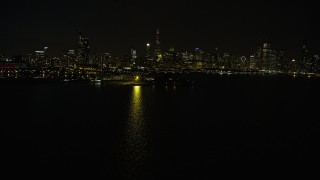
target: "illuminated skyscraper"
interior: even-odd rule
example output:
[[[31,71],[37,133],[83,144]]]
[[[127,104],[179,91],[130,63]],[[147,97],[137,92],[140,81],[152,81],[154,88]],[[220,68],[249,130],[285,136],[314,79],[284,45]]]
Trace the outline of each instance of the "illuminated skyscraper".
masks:
[[[137,51],[133,49],[131,49],[130,52],[130,63],[131,65],[135,65],[136,64],[137,56]]]
[[[36,55],[36,66],[41,67],[47,67],[51,64],[50,63],[48,56],[48,47],[44,47],[44,50],[42,51],[35,51]]]
[[[304,41],[302,47],[302,63],[304,64],[308,63],[309,56],[309,52],[308,48],[307,43],[308,42]]]
[[[81,32],[79,34],[79,40],[78,57],[78,62],[80,65],[84,65],[89,63],[89,59],[90,45],[89,38],[83,36]]]
[[[75,65],[76,55],[75,50],[69,50],[68,53],[68,61],[67,66],[72,67],[76,66]]]
[[[146,44],[145,55],[145,61],[152,60],[151,50],[151,46],[150,43],[148,43]]]
[[[44,62],[44,56],[45,58],[44,53],[44,51],[35,51],[36,55],[36,66],[40,66],[39,67],[43,66]]]
[[[312,59],[313,63],[312,64],[312,71],[311,72],[315,73],[319,73],[320,71],[319,72],[320,68],[320,56],[317,54],[315,54]]]
[[[202,53],[203,53],[201,49],[199,48],[195,48],[194,53],[194,60],[197,61],[202,61]]]
[[[176,60],[177,57],[176,58],[177,55],[176,51],[175,53],[175,48],[171,47],[169,50],[168,57],[169,55],[168,59],[170,62],[177,61],[177,58]]]
[[[280,71],[287,71],[288,69],[288,62],[286,60],[286,51],[282,50],[279,50],[277,54],[277,70]]]
[[[190,60],[189,54],[186,50],[186,52],[182,52],[181,56],[182,54],[182,59],[185,63],[186,62]]]
[[[259,46],[257,51],[256,58],[256,64],[259,70],[269,70],[273,69],[273,66],[275,66],[276,57],[275,56],[275,52],[273,52],[271,48],[271,44],[267,42],[266,42],[261,46]]]
[[[104,53],[103,62],[103,66],[104,68],[109,67],[110,64],[114,62],[112,62],[112,57],[110,53]]]
[[[249,61],[249,69],[251,70],[255,70],[256,68],[256,60],[255,55],[251,55]]]
[[[73,58],[74,58],[75,54],[75,50],[69,50],[68,52],[68,56],[69,56]]]
[[[309,51],[308,46],[306,41],[304,41],[302,47],[302,57],[300,63],[299,61],[299,65],[300,71],[305,72],[309,71],[311,65],[310,64]]]
[[[267,42],[263,44],[262,49],[262,70],[269,70],[270,61],[269,58],[271,54],[272,50],[271,49],[271,44]]]
[[[162,60],[162,53],[161,46],[160,35],[160,31],[161,30],[157,29],[156,36],[156,43],[154,51],[154,59],[158,62]]]
[[[44,47],[44,52],[46,59],[48,57],[48,53],[49,49],[48,47]]]
[[[219,64],[220,68],[225,69],[232,69],[234,65],[232,64],[234,64],[233,61],[232,56],[229,55],[229,53],[224,53],[222,61],[218,60],[220,61]]]
[[[45,66],[47,67],[52,65],[52,61],[50,60],[48,55],[49,53],[49,48],[48,47],[44,47],[44,56],[45,60],[44,58],[45,62]]]
[[[268,70],[271,71],[276,71],[277,69],[277,51],[275,50],[271,50],[269,56],[268,60],[269,64],[267,65],[269,65]]]
[[[216,47],[214,50],[212,60],[214,65],[215,64],[217,66],[222,66],[221,58],[219,53],[219,49]]]

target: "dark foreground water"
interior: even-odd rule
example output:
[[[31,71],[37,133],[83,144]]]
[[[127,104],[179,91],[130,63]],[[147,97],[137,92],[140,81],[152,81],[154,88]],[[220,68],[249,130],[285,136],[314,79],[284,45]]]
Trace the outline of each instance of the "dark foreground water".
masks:
[[[320,79],[296,79],[280,77],[213,77],[193,86],[138,86],[98,85],[87,83],[34,83],[22,82],[16,83],[0,82],[1,142],[1,157],[2,173],[11,177],[27,177],[48,179],[49,177],[64,178],[75,178],[84,177],[88,179],[108,178],[115,179],[211,179],[217,175],[241,174],[246,176],[258,171],[262,173],[257,178],[277,172],[295,174],[307,166],[309,172],[315,172],[313,163],[319,164],[318,136],[320,115]],[[289,171],[283,170],[289,167]]]

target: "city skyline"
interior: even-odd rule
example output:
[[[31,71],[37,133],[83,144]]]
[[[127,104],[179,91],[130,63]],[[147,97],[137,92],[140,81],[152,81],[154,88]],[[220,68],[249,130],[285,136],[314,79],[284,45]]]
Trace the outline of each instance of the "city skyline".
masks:
[[[160,29],[156,28],[154,44],[146,43],[143,55],[138,56],[136,49],[131,48],[127,54],[121,57],[114,57],[109,53],[90,55],[91,47],[91,39],[81,32],[78,35],[78,47],[75,49],[63,50],[59,56],[51,57],[49,55],[50,48],[46,45],[42,50],[38,50],[31,54],[8,57],[0,53],[0,78],[54,79],[59,80],[121,80],[137,82],[155,80],[155,78],[161,78],[161,73],[190,73],[194,72],[208,74],[229,74],[238,73],[254,75],[258,74],[263,75],[267,74],[274,75],[284,75],[295,76],[320,77],[320,61],[319,54],[313,54],[310,50],[309,45],[306,40],[302,44],[301,49],[301,58],[289,59],[286,51],[275,49],[272,44],[268,42],[264,42],[259,45],[250,57],[243,56],[239,56],[226,52],[221,51],[216,47],[213,52],[207,52],[200,48],[196,48],[192,51],[179,52],[172,47],[167,51],[163,50]],[[167,80],[174,79],[175,78],[172,77]]]
[[[308,49],[309,54],[317,55],[320,53],[313,46],[312,48],[313,43],[307,40],[300,41],[299,45],[296,50],[296,56],[289,55],[290,50],[284,47],[274,48],[278,46],[273,43],[269,41],[263,41],[257,42],[255,46],[251,47],[252,51],[245,54],[237,54],[231,51],[221,50],[219,46],[213,47],[210,49],[206,49],[197,46],[191,47],[184,49],[177,47],[173,46],[169,46],[166,44],[160,43],[160,28],[156,28],[156,30],[153,36],[157,35],[156,38],[150,38],[150,40],[145,42],[145,43],[135,47],[130,47],[127,49],[123,50],[124,54],[116,54],[115,57],[123,57],[129,55],[131,50],[135,49],[136,52],[139,48],[138,54],[140,58],[143,58],[147,50],[144,48],[147,46],[152,49],[160,52],[154,52],[158,55],[165,52],[169,52],[172,48],[179,51],[176,52],[192,52],[198,49],[210,53],[214,54],[217,49],[219,49],[220,53],[226,53],[238,56],[244,56],[248,58],[256,53],[256,49],[266,43],[270,44],[274,50],[286,52],[286,57],[290,59],[299,59],[303,58],[303,51],[301,54],[301,50],[305,45]],[[44,48],[48,51],[47,55],[51,57],[59,57],[63,51],[70,50],[81,51],[79,47],[79,43],[84,43],[92,46],[91,38],[86,35],[80,31],[77,32],[80,37],[80,41],[78,36],[78,43],[75,43],[75,45],[66,49],[56,49],[59,47],[54,47],[46,45],[37,48],[31,51],[23,53],[19,53],[9,54],[5,52],[0,52],[0,54],[10,57],[32,54],[39,52],[39,49]],[[109,51],[103,51],[97,52],[97,49],[89,48],[86,53],[87,58],[95,55],[100,54],[110,53],[114,55],[116,53]],[[81,38],[83,35],[86,36],[84,39]],[[54,48],[56,52],[52,51]],[[161,39],[163,38],[161,35]]]
[[[217,46],[224,52],[229,52],[239,56],[244,55],[249,56],[259,44],[266,41],[271,42],[276,49],[285,49],[289,57],[297,57],[301,55],[300,47],[303,41],[307,40],[313,51],[319,51],[319,42],[316,11],[316,7],[310,2],[289,3],[272,1],[250,2],[215,1],[213,5],[200,1],[160,1],[156,4],[143,1],[131,2],[127,1],[107,2],[92,1],[83,4],[72,1],[64,2],[60,1],[48,2],[33,1],[15,3],[6,1],[1,3],[4,8],[0,13],[5,27],[1,29],[0,38],[0,53],[11,55],[24,54],[35,51],[42,47],[49,46],[51,54],[56,55],[65,49],[73,49],[77,47],[75,32],[82,31],[91,39],[91,53],[110,52],[118,56],[125,54],[131,48],[136,48],[139,55],[144,51],[146,43],[154,43],[154,31],[160,27],[163,50],[168,50],[171,46],[180,51],[193,49],[198,47],[207,51],[213,51]]]

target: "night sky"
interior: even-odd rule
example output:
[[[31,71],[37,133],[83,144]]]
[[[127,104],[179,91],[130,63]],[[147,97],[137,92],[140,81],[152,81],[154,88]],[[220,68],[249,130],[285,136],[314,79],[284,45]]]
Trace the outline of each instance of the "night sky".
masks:
[[[43,1],[34,0],[24,1],[15,1],[1,0],[0,5],[1,30],[0,37],[0,52],[9,55],[23,54],[41,49],[45,46],[49,46],[51,55],[57,55],[61,50],[76,49],[78,40],[78,31],[81,31],[91,39],[92,53],[110,52],[114,55],[123,55],[129,52],[129,48],[136,48],[141,55],[146,42],[154,43],[156,28],[159,27],[161,32],[161,41],[165,50],[172,46],[179,50],[190,50],[196,47],[212,52],[215,47],[219,47],[223,52],[227,51],[236,55],[249,55],[255,53],[257,44],[267,41],[272,43],[274,49],[286,49],[290,58],[300,56],[302,40],[307,40],[313,52],[320,52],[319,23],[317,16],[317,6],[308,1],[292,2],[287,2],[276,0],[261,0],[256,2],[248,1],[238,1],[218,0],[209,2],[200,0],[186,0],[130,1],[117,0],[99,1],[94,0],[86,1],[61,0]]]

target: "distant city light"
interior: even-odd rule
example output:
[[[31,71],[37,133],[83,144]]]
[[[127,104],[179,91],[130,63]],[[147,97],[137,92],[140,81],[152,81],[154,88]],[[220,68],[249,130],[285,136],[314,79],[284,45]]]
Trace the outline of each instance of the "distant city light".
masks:
[[[10,73],[16,73],[15,75],[20,78],[64,79],[68,77],[71,80],[98,79],[131,81],[153,81],[163,74],[179,74],[197,72],[208,74],[218,74],[222,75],[245,74],[259,75],[272,74],[284,74],[308,77],[320,77],[320,66],[318,54],[311,54],[308,46],[305,42],[302,47],[303,53],[297,58],[289,58],[285,50],[278,50],[274,49],[271,43],[261,43],[250,55],[244,56],[235,55],[229,52],[221,52],[220,48],[212,47],[207,50],[195,46],[194,51],[180,50],[179,47],[174,48],[164,49],[161,42],[159,28],[157,30],[153,44],[148,40],[144,44],[140,44],[145,50],[137,51],[138,47],[132,47],[126,50],[127,53],[117,56],[113,56],[108,52],[102,52],[94,54],[90,54],[90,39],[79,32],[79,36],[77,49],[63,49],[59,55],[54,57],[48,51],[49,47],[45,45],[44,49],[25,55],[21,55],[8,57],[4,54],[0,54],[0,66],[1,74],[0,78],[10,78]],[[172,80],[172,76],[165,79]]]

